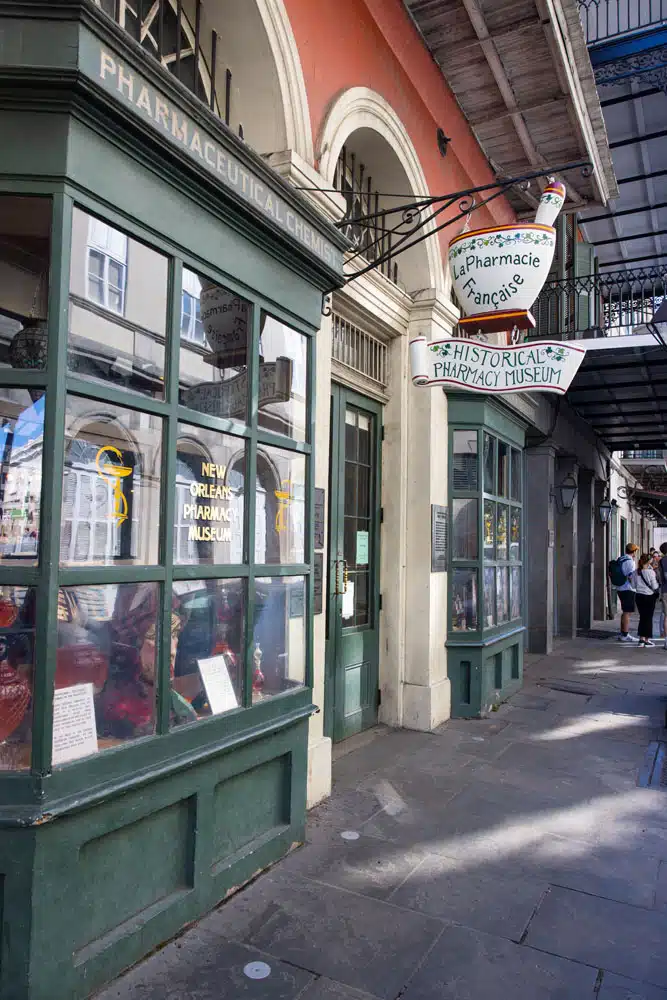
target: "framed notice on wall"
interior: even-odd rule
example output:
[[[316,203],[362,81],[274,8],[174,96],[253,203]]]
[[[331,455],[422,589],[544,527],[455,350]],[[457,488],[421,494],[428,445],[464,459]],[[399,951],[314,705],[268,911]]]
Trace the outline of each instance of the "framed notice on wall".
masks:
[[[447,557],[449,526],[448,508],[440,505],[431,505],[431,572],[445,572],[447,567]]]

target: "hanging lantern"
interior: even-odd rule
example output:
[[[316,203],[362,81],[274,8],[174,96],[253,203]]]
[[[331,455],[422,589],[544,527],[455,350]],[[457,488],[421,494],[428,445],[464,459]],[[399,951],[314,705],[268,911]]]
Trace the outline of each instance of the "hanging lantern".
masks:
[[[46,366],[48,347],[48,332],[46,320],[32,319],[27,320],[22,328],[12,339],[9,352],[10,362],[14,368],[25,370],[43,370]]]

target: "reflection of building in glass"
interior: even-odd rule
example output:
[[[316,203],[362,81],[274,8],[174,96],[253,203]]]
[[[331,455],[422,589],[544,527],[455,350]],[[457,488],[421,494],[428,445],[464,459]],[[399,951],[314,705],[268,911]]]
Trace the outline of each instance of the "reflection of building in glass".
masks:
[[[22,395],[20,390],[6,389],[2,409],[7,416],[0,427],[0,556],[7,558],[13,556],[36,557],[38,548],[42,476],[43,416],[43,397],[37,399],[32,406],[22,409],[7,398],[15,395],[18,399]],[[16,413],[16,417],[7,417],[10,411]]]

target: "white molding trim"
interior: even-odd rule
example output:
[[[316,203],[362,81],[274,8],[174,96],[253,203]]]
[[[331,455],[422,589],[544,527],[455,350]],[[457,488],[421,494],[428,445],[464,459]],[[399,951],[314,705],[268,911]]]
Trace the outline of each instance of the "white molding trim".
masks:
[[[287,147],[293,150],[308,163],[312,165],[314,158],[312,131],[307,92],[298,49],[283,0],[255,0],[259,14],[262,20],[273,56],[280,87],[286,132]]]
[[[381,135],[398,158],[405,172],[413,195],[430,195],[426,178],[414,146],[404,125],[392,107],[381,95],[367,87],[355,87],[344,91],[332,105],[322,128],[319,145],[317,166],[321,175],[332,185],[337,161],[342,147],[352,132],[362,128],[368,128]],[[428,260],[430,287],[445,291],[445,277],[439,242],[437,238],[423,241]]]

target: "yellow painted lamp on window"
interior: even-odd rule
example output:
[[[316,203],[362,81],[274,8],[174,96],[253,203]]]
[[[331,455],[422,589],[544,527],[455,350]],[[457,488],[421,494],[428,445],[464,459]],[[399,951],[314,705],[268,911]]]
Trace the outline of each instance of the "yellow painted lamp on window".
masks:
[[[114,508],[109,517],[114,518],[119,526],[128,518],[128,504],[122,488],[122,479],[132,474],[133,468],[123,465],[123,454],[117,447],[108,445],[99,449],[96,456],[96,467],[101,478],[110,483],[113,488]],[[105,459],[107,455],[117,456],[120,464]]]
[[[291,479],[285,479],[281,481],[281,489],[273,492],[278,501],[278,507],[275,519],[275,529],[277,533],[283,532],[287,527],[287,517],[292,499],[291,490]]]

